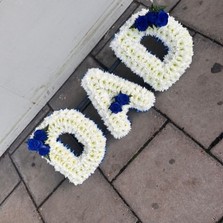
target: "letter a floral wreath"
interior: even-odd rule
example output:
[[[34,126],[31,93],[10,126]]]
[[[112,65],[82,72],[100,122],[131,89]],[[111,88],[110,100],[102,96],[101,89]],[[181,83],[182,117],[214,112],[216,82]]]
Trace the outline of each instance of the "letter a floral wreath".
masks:
[[[172,17],[162,10],[161,10],[156,6],[151,6],[150,11],[145,9],[133,15],[120,29],[119,33],[115,35],[114,39],[110,45],[117,57],[121,59],[132,71],[143,78],[145,82],[151,85],[155,90],[160,91],[166,90],[176,82],[189,66],[192,60],[193,48],[192,38],[186,28],[185,28]],[[140,42],[144,36],[152,36],[163,42],[166,47],[168,47],[168,52],[163,61],[150,53]]]

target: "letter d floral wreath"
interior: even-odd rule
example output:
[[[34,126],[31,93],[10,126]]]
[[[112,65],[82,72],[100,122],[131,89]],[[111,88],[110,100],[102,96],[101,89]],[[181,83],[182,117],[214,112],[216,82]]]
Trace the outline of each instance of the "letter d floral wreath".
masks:
[[[192,60],[193,50],[193,46],[192,39],[188,31],[184,28],[172,17],[167,14],[161,7],[152,5],[149,10],[143,10],[135,14],[121,27],[119,32],[111,43],[111,47],[119,58],[135,73],[140,76],[157,91],[162,91],[166,90],[176,82],[189,66]],[[58,171],[70,180],[75,185],[81,184],[94,172],[101,162],[105,153],[106,138],[96,124],[78,111],[65,109],[65,110],[56,111],[45,119],[35,130],[27,142],[29,150],[37,152],[41,156]],[[147,111],[152,107],[155,101],[154,94],[146,89],[136,84],[121,78],[115,75],[104,72],[98,69],[89,69],[82,81],[82,85],[89,97],[108,129],[115,138],[120,138],[126,136],[131,129],[131,124],[128,119],[127,112],[132,108],[142,111]],[[168,52],[162,61],[148,51],[140,42],[144,36],[152,36],[163,42],[168,48]],[[67,133],[75,136],[79,143],[83,144],[83,151],[81,155],[77,156],[65,145],[60,140],[60,135]]]

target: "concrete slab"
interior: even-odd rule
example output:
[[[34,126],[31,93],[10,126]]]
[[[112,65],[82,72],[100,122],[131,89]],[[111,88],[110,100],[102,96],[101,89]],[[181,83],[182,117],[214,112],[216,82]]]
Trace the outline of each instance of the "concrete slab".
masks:
[[[127,202],[143,222],[156,223],[166,223],[174,222],[187,223],[191,222],[196,223],[215,223],[223,214],[223,167],[207,154],[196,144],[188,138],[180,131],[171,125],[167,125],[165,129],[157,136],[151,142],[116,180],[114,185]]]
[[[117,58],[114,53],[112,49],[109,46],[112,40],[109,40],[102,49],[96,56],[97,61],[98,60],[107,68],[111,67],[113,63],[117,60]]]
[[[223,8],[223,1],[215,0],[209,1],[201,0],[197,1],[191,0],[181,0],[177,7],[173,10],[171,14],[186,25],[218,41],[222,44],[223,44],[223,31],[222,26],[223,16],[222,12]]]
[[[110,135],[107,138],[107,149],[105,158],[100,166],[104,173],[110,181],[117,175],[120,171],[145,143],[152,137],[155,132],[159,130],[164,123],[165,119],[155,111],[152,109],[147,112],[138,113],[134,112],[130,112],[129,116],[132,124],[132,129],[129,134],[125,137],[119,140],[115,139]]]
[[[185,73],[178,82],[165,92],[158,95],[155,106],[164,113],[198,141],[207,148],[216,137],[219,136],[222,131],[223,121],[223,76],[223,48],[208,39],[196,34],[194,38],[194,52],[193,61],[190,68]]]
[[[95,174],[94,174],[81,185],[79,186],[75,186],[66,180],[44,204],[40,209],[40,213],[41,212],[46,222],[55,223],[60,223],[64,222],[71,223],[114,223],[136,223],[137,220],[132,214],[128,208],[123,202],[112,188],[97,170]]]
[[[12,157],[17,167],[34,199],[37,205],[39,205],[53,190],[64,178],[60,173],[56,172],[52,166],[48,164],[46,160],[42,159],[37,153],[29,151],[25,142],[20,145],[20,147],[13,153]]]
[[[81,86],[81,80],[89,68],[94,68],[99,66],[92,57],[87,57],[74,72],[68,79],[65,83],[50,100],[49,103],[53,110],[57,110],[67,108],[72,109],[70,108],[74,108],[86,97],[86,93],[84,90]]]
[[[223,162],[223,140],[221,140],[211,151],[213,155],[214,155],[218,158]]]
[[[147,87],[149,90],[148,85],[146,85],[142,78],[137,75],[131,71],[127,66],[126,68],[126,65],[122,63],[121,62],[119,66],[117,66],[117,67],[114,71],[115,74],[123,78],[133,82],[140,85],[144,87],[144,86],[148,86]]]
[[[0,159],[0,197],[0,204],[5,199],[18,183],[20,180],[20,179],[8,155],[6,155]]]
[[[35,208],[35,207],[26,190],[23,184],[20,184],[16,189],[10,196],[3,204],[0,208],[0,215],[1,223],[16,223],[14,222],[23,223],[42,223],[42,221],[38,213]]]

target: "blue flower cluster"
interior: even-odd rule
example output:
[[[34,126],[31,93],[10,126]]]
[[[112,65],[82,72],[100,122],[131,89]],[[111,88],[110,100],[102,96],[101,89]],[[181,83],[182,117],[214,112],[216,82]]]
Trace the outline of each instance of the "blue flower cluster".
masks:
[[[144,31],[150,26],[156,25],[154,26],[159,27],[161,27],[167,25],[168,21],[168,14],[163,10],[159,10],[161,11],[149,11],[146,15],[142,16],[139,16],[136,20],[134,24],[134,27],[138,29],[140,31]]]
[[[112,112],[113,113],[117,114],[118,113],[122,111],[122,106],[125,105],[129,104],[130,100],[129,96],[125,94],[121,93],[118,94],[118,95],[114,97],[115,101],[111,103],[111,104],[109,108]]]
[[[28,147],[29,150],[38,152],[40,156],[45,156],[49,153],[50,149],[50,147],[44,143],[47,139],[47,135],[46,131],[42,130],[38,130],[34,132],[34,135],[33,139],[30,139],[27,141]]]

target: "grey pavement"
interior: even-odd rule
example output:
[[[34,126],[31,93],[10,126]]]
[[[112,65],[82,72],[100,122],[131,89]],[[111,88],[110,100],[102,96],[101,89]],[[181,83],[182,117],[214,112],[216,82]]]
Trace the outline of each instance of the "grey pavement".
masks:
[[[127,136],[119,140],[115,139],[108,134],[105,158],[95,173],[81,185],[75,186],[57,172],[43,159],[36,154],[27,150],[26,141],[33,130],[45,117],[55,110],[67,108],[76,108],[87,95],[80,84],[83,76],[89,68],[96,67],[109,70],[113,64],[119,62],[109,47],[110,42],[121,25],[135,12],[142,8],[150,6],[151,2],[147,0],[135,0],[123,14],[114,24],[58,91],[17,138],[0,159],[0,223],[223,223],[223,25],[223,1],[217,0],[157,0],[158,4],[168,4],[167,10],[188,29],[193,37],[194,45],[194,54],[191,66],[183,75],[177,83],[163,93],[155,92],[156,98],[155,106],[147,112],[141,113],[131,111],[129,115],[132,125],[132,130]],[[133,73],[124,64],[119,63],[112,72],[117,75],[149,88],[142,79]],[[90,103],[82,113],[96,122],[101,129],[105,132],[105,127],[95,109]]]

